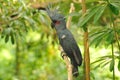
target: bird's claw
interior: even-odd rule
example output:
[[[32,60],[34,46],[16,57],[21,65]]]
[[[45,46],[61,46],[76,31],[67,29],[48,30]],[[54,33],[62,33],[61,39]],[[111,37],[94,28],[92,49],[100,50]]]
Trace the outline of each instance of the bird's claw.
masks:
[[[61,56],[64,60],[64,56],[66,56],[66,53],[63,51],[61,51]]]

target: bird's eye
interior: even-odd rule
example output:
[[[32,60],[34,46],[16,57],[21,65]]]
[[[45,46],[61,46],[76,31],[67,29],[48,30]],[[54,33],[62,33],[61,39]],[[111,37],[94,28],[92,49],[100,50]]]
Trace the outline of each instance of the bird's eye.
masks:
[[[54,20],[53,19],[53,23],[56,23],[58,21]]]

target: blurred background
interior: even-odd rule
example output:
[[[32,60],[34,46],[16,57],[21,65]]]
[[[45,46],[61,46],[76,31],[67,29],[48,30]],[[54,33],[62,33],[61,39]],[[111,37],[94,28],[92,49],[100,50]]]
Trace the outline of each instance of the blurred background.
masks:
[[[38,10],[39,7],[46,7],[49,3],[53,3],[53,8],[59,8],[59,11],[66,16],[66,22],[69,16],[73,17],[72,18],[69,29],[73,34],[81,50],[83,58],[84,58],[84,42],[83,44],[84,32],[85,28],[80,26],[86,24],[88,27],[89,32],[90,50],[90,76],[91,80],[120,80],[120,44],[119,46],[120,38],[120,13],[119,15],[120,7],[120,1],[118,0],[86,0],[87,12],[87,13],[84,19],[82,16],[82,11],[81,0],[27,0],[0,0],[0,55],[0,80],[67,80],[67,72],[66,65],[61,57],[59,47],[60,47],[55,30],[51,28],[51,22],[46,12],[42,10]],[[84,68],[83,64],[79,68],[79,76],[73,80],[84,80]],[[71,14],[69,14],[70,4],[74,2],[75,11]],[[110,11],[109,9],[110,6]],[[112,78],[115,77],[114,79]]]

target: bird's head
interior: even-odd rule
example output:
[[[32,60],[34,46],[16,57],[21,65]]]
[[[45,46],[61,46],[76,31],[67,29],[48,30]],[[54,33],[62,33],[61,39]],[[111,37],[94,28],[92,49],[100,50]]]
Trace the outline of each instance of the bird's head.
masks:
[[[65,17],[61,14],[59,13],[57,9],[53,10],[52,10],[48,7],[47,6],[46,10],[52,22],[51,21],[51,26],[52,28],[56,28],[59,27],[59,29],[63,29],[67,27],[66,26]]]

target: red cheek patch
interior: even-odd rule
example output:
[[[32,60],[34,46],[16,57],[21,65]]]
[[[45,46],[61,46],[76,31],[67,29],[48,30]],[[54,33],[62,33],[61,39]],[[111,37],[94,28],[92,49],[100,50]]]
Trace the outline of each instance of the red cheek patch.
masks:
[[[56,25],[60,24],[60,21],[56,21],[55,25],[56,23]]]

